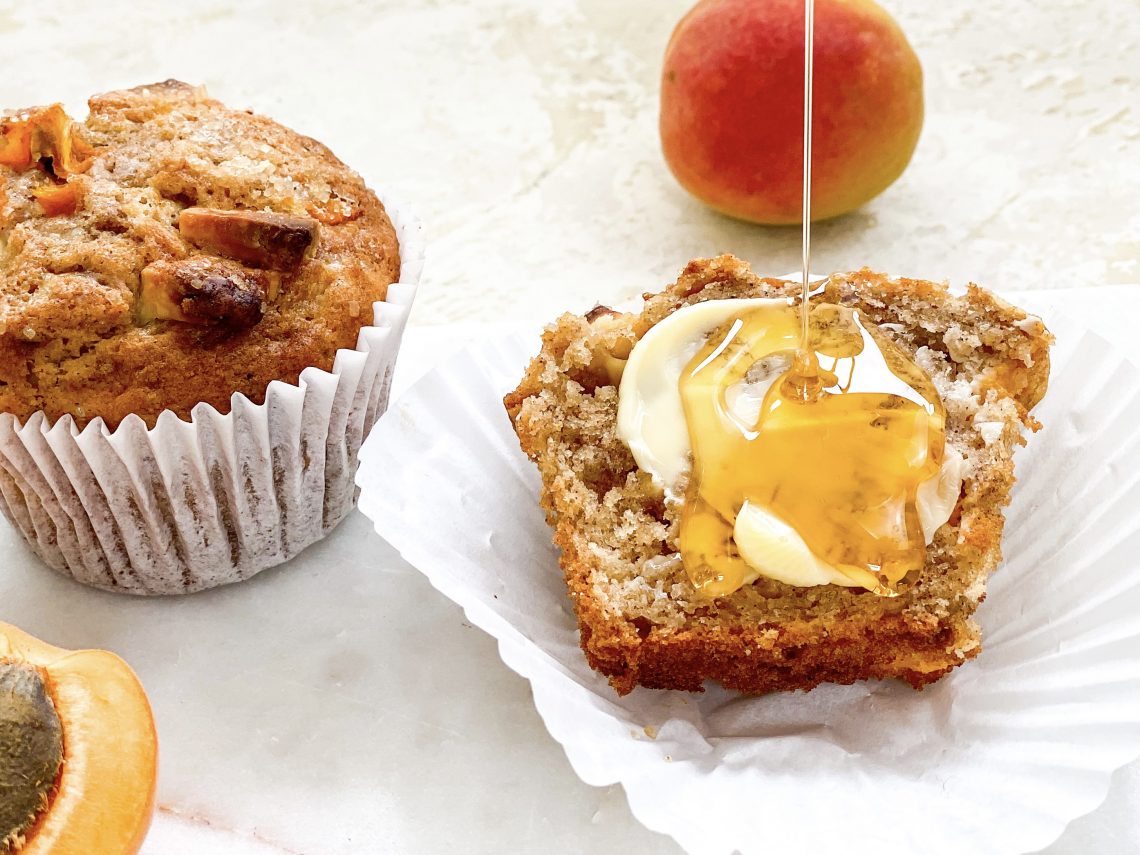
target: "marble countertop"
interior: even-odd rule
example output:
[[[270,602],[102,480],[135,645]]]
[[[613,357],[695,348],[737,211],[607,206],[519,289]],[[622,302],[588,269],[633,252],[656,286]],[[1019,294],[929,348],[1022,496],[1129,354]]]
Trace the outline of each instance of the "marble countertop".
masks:
[[[38,6],[0,1],[0,53],[5,57],[5,107],[61,100],[77,114],[90,93],[173,77],[202,84],[231,105],[249,106],[328,143],[342,158],[405,198],[427,223],[429,264],[403,353],[400,383],[421,371],[441,343],[482,324],[534,320],[659,288],[691,257],[730,250],[773,274],[798,266],[799,230],[756,228],[711,214],[681,191],[663,166],[656,137],[656,80],[665,41],[689,0],[419,0],[146,4],[59,2]],[[676,845],[633,821],[620,788],[594,789],[579,782],[532,708],[526,683],[500,663],[493,644],[354,515],[334,535],[291,564],[238,586],[181,599],[139,601],[82,589],[39,566],[0,520],[0,617],[63,646],[104,646],[129,658],[152,694],[162,741],[161,813],[145,850],[149,855],[214,852],[326,855],[369,852],[678,852]],[[927,121],[915,159],[899,183],[859,212],[815,229],[816,271],[869,265],[894,273],[985,284],[1003,291],[1106,286],[1140,280],[1140,7],[1137,3],[997,0],[934,4],[884,0],[914,43],[926,71]],[[1140,851],[1140,763],[1119,771],[1105,806],[1074,823],[1047,855]]]

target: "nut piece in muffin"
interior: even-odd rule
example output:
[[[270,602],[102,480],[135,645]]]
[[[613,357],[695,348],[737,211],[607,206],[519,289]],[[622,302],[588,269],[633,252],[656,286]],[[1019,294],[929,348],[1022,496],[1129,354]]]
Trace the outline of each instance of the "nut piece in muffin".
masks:
[[[850,683],[865,678],[901,678],[917,688],[934,681],[980,651],[980,630],[971,616],[985,595],[986,578],[999,564],[1003,513],[1014,478],[1012,457],[1025,429],[1037,427],[1029,412],[1048,386],[1050,336],[1040,321],[975,286],[956,297],[943,285],[862,271],[831,276],[818,300],[855,314],[890,349],[920,368],[940,400],[946,460],[956,461],[949,500],[929,532],[920,563],[882,592],[849,582],[797,581],[785,566],[710,597],[695,584],[679,538],[689,491],[671,490],[639,465],[644,450],[632,449],[619,423],[619,403],[626,390],[622,379],[636,346],[675,314],[712,301],[793,297],[797,287],[785,281],[759,278],[740,260],[726,256],[691,262],[674,285],[647,298],[640,314],[597,309],[582,317],[565,314],[545,332],[541,351],[505,403],[525,453],[537,463],[542,479],[542,505],[552,526],[587,660],[623,694],[638,686],[699,691],[707,679],[747,693],[811,688],[822,682]]]
[[[85,122],[71,121],[58,105],[4,114],[0,126],[0,409],[23,420],[40,410],[52,421],[70,414],[80,426],[99,416],[113,429],[130,413],[150,424],[167,408],[185,419],[201,401],[227,413],[234,392],[261,403],[270,381],[296,382],[305,367],[331,368],[337,349],[354,347],[361,327],[372,322],[372,307],[399,277],[400,259],[395,230],[376,195],[322,144],[247,111],[229,109],[199,88],[173,81],[92,97]]]

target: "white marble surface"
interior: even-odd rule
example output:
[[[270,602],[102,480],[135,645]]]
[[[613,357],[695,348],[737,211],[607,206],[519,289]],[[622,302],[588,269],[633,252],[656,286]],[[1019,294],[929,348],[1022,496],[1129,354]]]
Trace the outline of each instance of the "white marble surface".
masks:
[[[14,107],[61,99],[77,113],[90,92],[173,77],[206,84],[221,99],[266,113],[322,140],[406,199],[426,221],[432,253],[403,364],[409,373],[473,323],[530,319],[657,289],[691,256],[732,250],[772,273],[798,264],[798,231],[749,227],[708,212],[677,188],[661,162],[656,139],[656,80],[665,40],[689,0],[389,0],[385,2],[58,2],[32,5],[0,0],[0,51],[5,67],[1,104]],[[676,852],[676,846],[633,822],[619,789],[594,790],[579,783],[530,705],[526,684],[501,665],[493,647],[356,517],[298,562],[237,587],[180,600],[136,601],[80,589],[37,565],[0,521],[0,616],[63,645],[111,647],[130,659],[152,693],[163,746],[160,816],[147,855],[211,852],[336,854],[353,852]],[[869,265],[896,273],[981,282],[1006,291],[1140,282],[1140,4],[1115,0],[965,0],[941,5],[884,0],[912,39],[926,69],[928,118],[915,160],[900,182],[860,212],[816,230],[817,270]],[[1140,763],[1120,772],[1105,807],[1071,827],[1048,855],[1140,851]]]

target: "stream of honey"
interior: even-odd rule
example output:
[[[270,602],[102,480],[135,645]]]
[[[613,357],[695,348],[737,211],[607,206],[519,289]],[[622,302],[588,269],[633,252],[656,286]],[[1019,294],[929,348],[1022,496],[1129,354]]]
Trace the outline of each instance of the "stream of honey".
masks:
[[[680,391],[694,457],[681,518],[680,546],[683,562],[696,589],[708,597],[725,596],[764,574],[764,568],[744,561],[733,537],[743,509],[759,510],[792,527],[814,555],[864,589],[891,597],[905,575],[923,565],[926,545],[917,509],[918,486],[940,473],[945,447],[945,412],[931,380],[894,343],[853,309],[810,299],[811,94],[814,15],[811,0],[805,0],[804,176],[803,199],[803,274],[801,299],[743,312],[712,334],[681,375]]]

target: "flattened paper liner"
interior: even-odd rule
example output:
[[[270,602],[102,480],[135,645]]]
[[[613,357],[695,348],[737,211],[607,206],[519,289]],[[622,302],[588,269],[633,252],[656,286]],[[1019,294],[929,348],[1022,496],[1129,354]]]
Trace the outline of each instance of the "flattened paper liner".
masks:
[[[390,286],[385,301],[373,304],[374,323],[361,329],[355,350],[338,350],[331,372],[309,367],[302,372],[296,385],[272,382],[261,406],[235,393],[228,415],[200,403],[186,423],[167,410],[150,430],[138,416],[127,417],[113,433],[98,418],[79,431],[70,415],[50,424],[41,411],[22,424],[10,414],[0,414],[0,508],[44,563],[84,584],[135,594],[174,594],[191,592],[241,580],[288,560],[332,530],[354,506],[358,447],[386,406],[397,353],[422,270],[424,256],[420,222],[381,197],[398,237],[401,256],[400,281]]]
[[[548,527],[537,504],[538,474],[521,453],[500,401],[539,346],[536,334],[502,338],[471,348],[420,380],[380,421],[362,451],[360,506],[384,536],[443,593],[463,607],[470,621],[497,638],[504,663],[530,680],[537,709],[581,778],[591,785],[623,784],[635,817],[700,855],[851,852],[860,851],[1011,855],[1040,849],[1056,839],[1071,820],[1094,809],[1106,795],[1112,771],[1140,755],[1140,464],[1140,373],[1101,338],[1063,337],[1049,395],[1035,413],[1046,426],[1017,455],[1018,484],[1009,510],[1004,549],[1007,561],[991,580],[989,597],[977,613],[984,630],[983,654],[922,693],[886,680],[750,699],[711,685],[703,695],[640,689],[621,699],[585,664]]]

